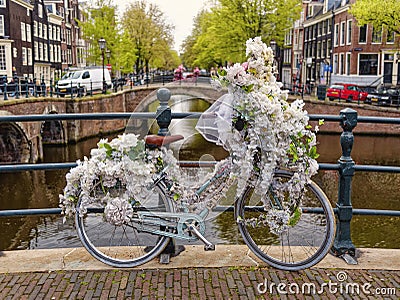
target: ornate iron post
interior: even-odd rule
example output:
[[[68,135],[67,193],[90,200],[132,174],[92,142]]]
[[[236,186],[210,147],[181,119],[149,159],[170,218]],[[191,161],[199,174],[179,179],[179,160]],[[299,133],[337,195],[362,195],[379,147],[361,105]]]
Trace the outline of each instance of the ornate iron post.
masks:
[[[340,111],[341,122],[341,126],[343,129],[340,139],[342,150],[342,155],[339,160],[339,180],[338,201],[337,205],[338,213],[338,220],[335,240],[332,249],[333,253],[337,256],[341,256],[347,261],[349,258],[350,263],[357,263],[352,259],[355,255],[355,247],[351,239],[350,223],[353,215],[351,199],[351,188],[352,180],[355,170],[354,168],[355,164],[351,157],[351,153],[354,141],[354,136],[352,130],[357,126],[357,112],[349,107]],[[349,254],[351,258],[342,256]]]
[[[171,92],[166,88],[160,88],[157,92],[157,97],[161,105],[157,108],[156,115],[157,122],[160,128],[158,132],[158,135],[164,136],[168,135],[169,131],[168,128],[171,122],[171,109],[168,105],[168,102],[171,96]]]

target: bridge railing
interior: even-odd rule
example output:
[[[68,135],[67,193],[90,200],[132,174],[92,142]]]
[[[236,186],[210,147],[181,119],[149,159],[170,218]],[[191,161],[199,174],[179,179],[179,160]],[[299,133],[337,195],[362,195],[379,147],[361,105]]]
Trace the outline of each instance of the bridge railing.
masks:
[[[390,210],[362,209],[354,209],[351,202],[351,191],[352,179],[356,171],[369,172],[379,172],[400,173],[400,167],[396,166],[362,165],[356,164],[351,157],[351,153],[354,141],[353,129],[360,123],[400,124],[400,118],[367,117],[358,116],[355,110],[347,108],[340,111],[339,116],[331,115],[309,115],[310,121],[316,121],[322,119],[326,122],[338,122],[343,130],[340,137],[342,152],[337,164],[319,163],[320,170],[336,170],[339,174],[338,201],[334,210],[337,216],[337,228],[335,240],[332,250],[335,255],[340,256],[348,255],[355,257],[355,247],[352,241],[350,232],[352,215],[371,215],[394,216],[400,217],[400,211]],[[164,135],[168,132],[168,127],[172,119],[191,118],[197,119],[202,114],[198,112],[187,112],[177,113],[172,112],[165,97],[159,97],[160,105],[155,113],[148,112],[138,113],[95,113],[73,114],[27,115],[12,115],[0,116],[0,122],[23,122],[61,120],[96,120],[137,118],[142,119],[156,119],[160,127],[159,134]],[[0,173],[11,172],[41,170],[68,169],[76,166],[76,162],[60,162],[59,163],[15,164],[0,165]],[[0,217],[11,216],[40,215],[61,214],[61,208],[42,208],[38,209],[0,210]],[[181,161],[181,166],[194,166],[200,164],[197,162]]]
[[[102,88],[93,88],[103,86],[101,81],[91,81],[85,86],[78,84],[77,86],[72,80],[66,85],[62,86],[58,86],[58,80],[53,79],[37,78],[32,79],[25,77],[14,76],[12,77],[0,76],[0,90],[3,100],[17,99],[37,97],[53,97],[80,98],[103,92]],[[123,90],[132,89],[136,86],[149,86],[149,84],[154,84],[165,85],[176,80],[174,79],[174,75],[161,73],[163,74],[153,74],[137,76],[135,75],[111,79],[111,84],[105,85],[105,93],[115,93]],[[203,76],[185,78],[176,82],[180,83],[209,83],[211,77]]]

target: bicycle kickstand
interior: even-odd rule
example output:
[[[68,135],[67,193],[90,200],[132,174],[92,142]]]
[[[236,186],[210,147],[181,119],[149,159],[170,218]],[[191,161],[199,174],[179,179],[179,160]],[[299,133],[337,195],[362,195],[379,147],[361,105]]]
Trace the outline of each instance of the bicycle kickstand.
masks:
[[[190,231],[194,234],[205,244],[204,246],[204,250],[207,251],[214,251],[215,249],[215,245],[208,241],[197,229],[193,224],[190,224],[188,227],[189,231]]]

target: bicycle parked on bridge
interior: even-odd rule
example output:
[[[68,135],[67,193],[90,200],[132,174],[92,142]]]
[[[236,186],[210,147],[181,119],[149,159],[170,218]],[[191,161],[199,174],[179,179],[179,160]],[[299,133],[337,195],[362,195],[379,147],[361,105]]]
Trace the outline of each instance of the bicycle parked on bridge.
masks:
[[[187,176],[178,165],[178,161],[166,146],[182,139],[181,135],[149,135],[142,141],[134,134],[124,134],[111,141],[101,139],[97,149],[92,150],[90,159],[86,159],[67,174],[67,185],[60,199],[64,212],[68,216],[74,216],[78,235],[87,251],[101,262],[117,267],[135,267],[150,261],[162,253],[172,239],[190,242],[198,240],[203,242],[208,252],[216,248],[205,236],[207,219],[221,201],[231,203],[234,208],[234,219],[238,226],[243,241],[260,260],[274,267],[285,270],[298,270],[311,267],[323,259],[330,250],[335,234],[335,218],[329,201],[321,189],[309,178],[317,171],[315,137],[308,126],[308,119],[302,109],[302,102],[287,103],[273,74],[273,53],[258,37],[247,42],[249,57],[247,64],[233,66],[221,72],[217,81],[228,85],[229,93],[217,100],[200,118],[196,127],[205,138],[223,146],[230,153],[229,157],[216,163],[213,172],[207,176]],[[160,101],[167,102],[170,95],[168,90],[162,89],[157,93]]]

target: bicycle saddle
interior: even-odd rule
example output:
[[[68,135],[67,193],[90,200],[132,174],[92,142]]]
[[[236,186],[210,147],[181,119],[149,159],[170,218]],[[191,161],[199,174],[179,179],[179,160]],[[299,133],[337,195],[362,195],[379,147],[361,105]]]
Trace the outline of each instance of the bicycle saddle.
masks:
[[[182,139],[184,139],[185,138],[181,135],[170,135],[166,136],[152,135],[148,135],[145,137],[145,141],[148,146],[153,147],[159,147],[164,146]]]

